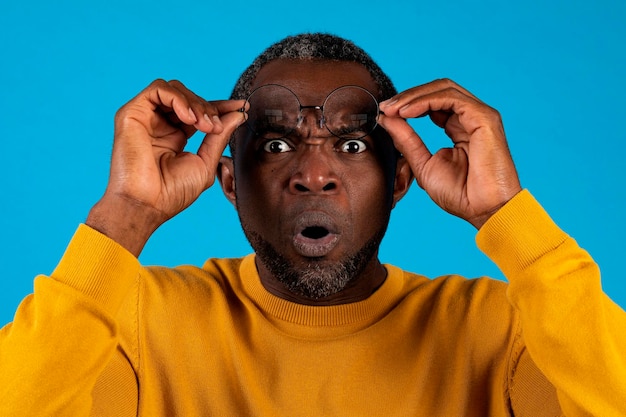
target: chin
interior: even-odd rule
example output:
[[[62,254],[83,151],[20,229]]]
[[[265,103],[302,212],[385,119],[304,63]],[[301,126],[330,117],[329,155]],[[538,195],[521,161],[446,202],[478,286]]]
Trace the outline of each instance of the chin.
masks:
[[[331,259],[327,256],[319,257],[299,257],[299,261],[293,261],[277,251],[272,245],[258,234],[244,228],[245,233],[259,260],[276,280],[290,290],[293,294],[313,300],[317,300],[329,297],[341,292],[356,282],[368,265],[373,261],[377,254],[381,239],[384,234],[384,230],[379,232],[357,250],[350,254],[346,254],[338,259]]]

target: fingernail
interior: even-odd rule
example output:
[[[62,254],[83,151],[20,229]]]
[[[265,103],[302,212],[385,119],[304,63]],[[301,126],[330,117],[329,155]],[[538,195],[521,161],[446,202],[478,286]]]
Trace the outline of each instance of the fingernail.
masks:
[[[188,108],[189,115],[193,120],[194,124],[195,123],[197,122],[197,118],[191,107]]]
[[[221,126],[222,124],[222,122],[221,121],[217,115],[214,115],[212,119],[213,119],[215,125],[218,126],[218,125]]]
[[[398,100],[397,98],[393,98],[381,102],[379,103],[379,107],[385,107],[390,106],[398,102]]]

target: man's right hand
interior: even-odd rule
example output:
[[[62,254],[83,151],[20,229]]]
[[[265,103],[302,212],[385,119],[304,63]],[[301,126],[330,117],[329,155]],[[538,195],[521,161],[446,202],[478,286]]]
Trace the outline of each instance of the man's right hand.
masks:
[[[244,100],[207,101],[197,96],[178,81],[156,80],[118,111],[115,118],[115,134],[109,182],[104,195],[89,213],[86,224],[115,240],[136,256],[140,253],[151,234],[163,223],[186,208],[214,183],[216,171],[220,157],[236,127],[245,120],[245,116],[240,110],[245,104]],[[196,153],[185,152],[184,148],[189,138],[198,130],[207,133]]]

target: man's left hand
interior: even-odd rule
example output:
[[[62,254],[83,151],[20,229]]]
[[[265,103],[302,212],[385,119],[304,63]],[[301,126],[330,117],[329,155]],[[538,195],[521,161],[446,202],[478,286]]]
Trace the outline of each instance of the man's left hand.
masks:
[[[396,147],[408,161],[418,183],[438,205],[448,212],[466,220],[479,229],[487,219],[522,189],[508,147],[501,119],[498,112],[452,81],[443,79],[409,89],[380,104],[383,113],[378,120],[391,136]],[[453,143],[453,147],[443,148],[434,153],[429,151],[420,137],[404,119],[427,116],[449,136]]]

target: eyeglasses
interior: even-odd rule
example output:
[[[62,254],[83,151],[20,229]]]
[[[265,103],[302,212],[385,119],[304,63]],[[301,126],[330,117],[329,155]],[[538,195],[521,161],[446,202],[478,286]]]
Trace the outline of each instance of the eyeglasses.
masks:
[[[378,102],[372,93],[361,87],[353,85],[342,86],[330,92],[321,105],[303,105],[293,91],[284,86],[276,84],[268,84],[256,88],[247,99],[249,105],[247,123],[248,127],[259,137],[270,139],[282,138],[288,136],[295,130],[300,128],[305,120],[303,112],[306,108],[321,112],[319,123],[320,129],[324,126],[333,135],[343,139],[359,139],[372,133],[376,127],[379,110]]]

